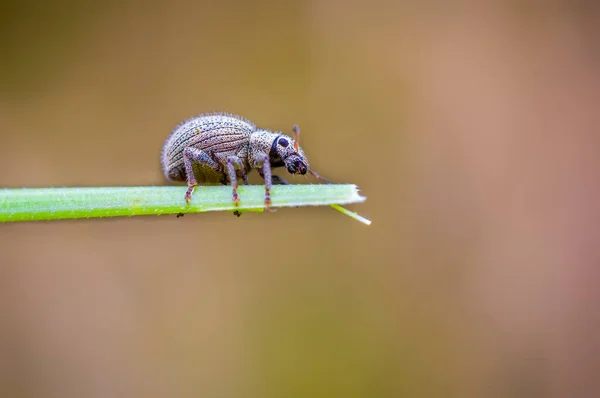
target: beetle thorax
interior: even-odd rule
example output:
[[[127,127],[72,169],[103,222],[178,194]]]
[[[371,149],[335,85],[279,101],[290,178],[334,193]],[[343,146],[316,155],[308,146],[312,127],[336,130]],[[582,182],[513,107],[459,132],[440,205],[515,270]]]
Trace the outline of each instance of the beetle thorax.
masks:
[[[272,147],[273,143],[279,135],[270,131],[266,130],[256,130],[255,132],[251,133],[250,137],[248,158],[249,162],[252,167],[255,165],[259,155],[264,154],[268,156]]]
[[[288,172],[292,174],[305,174],[309,167],[308,162],[302,150],[291,137],[280,133],[275,133],[265,130],[259,130],[251,134],[249,144],[249,162],[252,167],[256,167],[258,160],[266,155],[272,168],[285,167]]]

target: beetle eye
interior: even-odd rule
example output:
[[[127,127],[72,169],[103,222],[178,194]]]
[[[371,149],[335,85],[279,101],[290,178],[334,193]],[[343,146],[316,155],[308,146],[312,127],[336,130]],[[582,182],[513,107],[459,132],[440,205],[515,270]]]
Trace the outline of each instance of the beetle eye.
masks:
[[[289,144],[289,142],[284,138],[280,138],[278,141],[279,145],[284,146],[282,147],[287,147]]]

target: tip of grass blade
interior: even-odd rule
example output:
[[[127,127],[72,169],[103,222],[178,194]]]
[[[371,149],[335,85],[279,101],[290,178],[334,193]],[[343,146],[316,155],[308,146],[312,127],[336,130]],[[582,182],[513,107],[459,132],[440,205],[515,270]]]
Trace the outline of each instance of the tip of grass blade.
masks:
[[[344,214],[349,216],[354,219],[366,225],[370,225],[372,221],[368,219],[359,215],[359,214],[350,211],[341,206],[335,204],[331,204],[330,207]]]

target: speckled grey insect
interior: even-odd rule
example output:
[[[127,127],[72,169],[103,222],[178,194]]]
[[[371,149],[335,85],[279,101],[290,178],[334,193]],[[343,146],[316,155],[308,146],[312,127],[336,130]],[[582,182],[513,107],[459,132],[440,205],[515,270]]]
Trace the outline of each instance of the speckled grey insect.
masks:
[[[200,182],[220,182],[225,185],[229,179],[233,192],[233,201],[237,207],[240,200],[237,190],[239,177],[243,180],[244,184],[248,184],[247,173],[255,167],[265,182],[265,207],[271,205],[270,192],[273,181],[270,169],[284,166],[290,174],[305,174],[309,172],[316,177],[323,179],[315,172],[309,169],[309,165],[304,153],[298,144],[299,129],[294,125],[295,139],[280,133],[257,128],[253,123],[241,117],[223,113],[197,115],[179,124],[165,142],[162,153],[162,165],[165,176],[170,180],[188,182],[188,187],[184,199],[189,203],[195,186]],[[276,180],[285,183],[282,179],[274,176]]]

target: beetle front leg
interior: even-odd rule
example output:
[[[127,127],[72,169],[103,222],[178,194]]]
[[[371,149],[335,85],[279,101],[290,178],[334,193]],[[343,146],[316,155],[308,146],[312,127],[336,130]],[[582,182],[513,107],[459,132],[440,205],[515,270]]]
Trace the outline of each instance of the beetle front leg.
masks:
[[[276,175],[272,175],[272,185],[289,185],[289,183],[284,179]]]
[[[243,163],[239,157],[235,156],[227,156],[227,172],[233,192],[233,199],[235,206],[238,206],[240,199],[237,190],[238,190],[237,173],[239,173],[246,184],[247,182],[247,175],[245,171]]]
[[[272,187],[272,181],[271,168],[269,158],[266,154],[260,154],[255,161],[255,168],[259,169],[259,173],[263,178],[265,182],[265,207],[269,208],[271,204],[270,191]]]
[[[221,172],[221,168],[218,163],[211,159],[207,153],[199,149],[192,147],[186,147],[183,152],[183,160],[188,186],[185,196],[186,203],[190,202],[194,188],[198,184],[193,171],[193,163],[195,162],[212,169],[217,172]]]

